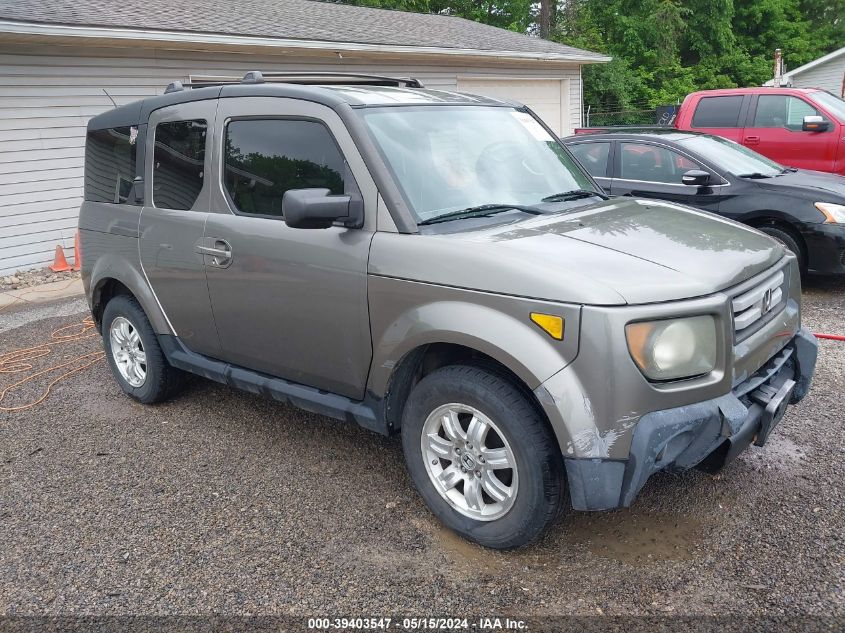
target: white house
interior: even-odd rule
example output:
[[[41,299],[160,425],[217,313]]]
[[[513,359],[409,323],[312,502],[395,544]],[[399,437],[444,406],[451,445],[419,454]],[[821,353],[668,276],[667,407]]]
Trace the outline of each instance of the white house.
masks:
[[[71,252],[82,192],[85,127],[89,118],[114,106],[162,92],[168,83],[215,76],[239,76],[249,70],[282,71],[347,71],[418,77],[428,88],[459,90],[516,99],[530,106],[563,136],[581,123],[581,65],[609,61],[608,57],[450,16],[417,14],[305,0],[253,0],[233,3],[203,0],[0,0],[0,274],[50,263],[57,243]]]
[[[799,88],[821,88],[837,96],[845,97],[845,46],[835,51],[788,72],[784,73],[781,85]],[[774,80],[770,80],[764,85],[772,86]]]

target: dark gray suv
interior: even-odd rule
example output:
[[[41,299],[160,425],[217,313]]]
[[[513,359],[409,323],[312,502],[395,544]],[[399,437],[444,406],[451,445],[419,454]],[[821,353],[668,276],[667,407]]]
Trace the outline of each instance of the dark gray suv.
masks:
[[[115,378],[127,394],[146,404],[174,395],[188,372],[387,434],[400,433],[410,475],[431,510],[450,528],[488,547],[513,548],[536,538],[566,502],[579,511],[629,506],[649,476],[660,469],[720,468],[751,443],[762,445],[787,408],[807,394],[816,359],[816,341],[800,324],[800,278],[794,256],[759,231],[669,202],[607,197],[543,123],[521,104],[422,88],[418,81],[364,76],[268,76],[254,71],[241,80],[199,88],[173,83],[164,95],[114,109],[89,121],[86,152],[85,199],[80,216],[84,284]]]

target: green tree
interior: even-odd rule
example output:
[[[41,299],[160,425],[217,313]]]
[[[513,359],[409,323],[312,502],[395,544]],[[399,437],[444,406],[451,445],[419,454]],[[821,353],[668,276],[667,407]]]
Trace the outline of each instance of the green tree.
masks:
[[[539,34],[568,45],[602,52],[614,57],[610,63],[584,66],[584,104],[615,110],[627,110],[674,103],[693,90],[762,84],[772,77],[774,49],[782,48],[788,67],[794,68],[845,45],[845,0],[345,0],[351,4],[457,16],[524,33]]]

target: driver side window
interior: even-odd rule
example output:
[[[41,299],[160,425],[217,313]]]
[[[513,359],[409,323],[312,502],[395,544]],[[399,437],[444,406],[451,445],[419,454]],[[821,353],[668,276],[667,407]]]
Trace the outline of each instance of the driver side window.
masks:
[[[695,169],[703,169],[700,165],[681,154],[660,146],[635,143],[621,143],[621,170],[620,175],[622,179],[671,184],[682,184],[682,177],[685,172]]]
[[[323,124],[313,121],[281,119],[248,119],[231,121],[227,124],[224,136],[225,167],[224,176],[225,189],[239,214],[282,218],[282,199],[287,190],[318,188],[329,189],[331,194],[343,194],[346,188],[345,161],[331,134]]]
[[[758,99],[754,120],[753,127],[758,128],[783,128],[795,131],[801,131],[803,126],[803,120],[805,116],[815,116],[821,114],[812,106],[801,98],[785,95],[761,95]]]

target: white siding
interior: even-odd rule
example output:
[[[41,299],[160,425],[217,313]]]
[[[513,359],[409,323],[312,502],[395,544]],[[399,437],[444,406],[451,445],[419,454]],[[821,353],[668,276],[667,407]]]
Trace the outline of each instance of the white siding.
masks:
[[[322,58],[155,49],[84,48],[78,47],[0,45],[0,275],[51,263],[56,244],[62,244],[68,257],[73,254],[73,241],[82,194],[85,128],[89,118],[113,107],[103,88],[120,105],[151,95],[161,94],[169,81],[186,80],[192,75],[239,75],[248,70],[338,70],[416,76],[431,88],[457,90],[458,77],[529,77],[569,79],[569,110],[572,127],[580,125],[580,81],[579,66],[563,67],[559,64],[508,65],[497,61],[485,66],[469,65],[456,58],[450,66],[395,62],[372,63],[361,58],[342,59],[332,62]]]
[[[838,96],[843,96],[843,81],[845,81],[845,54],[793,76],[791,83],[793,87],[800,88],[820,88],[828,91]]]

